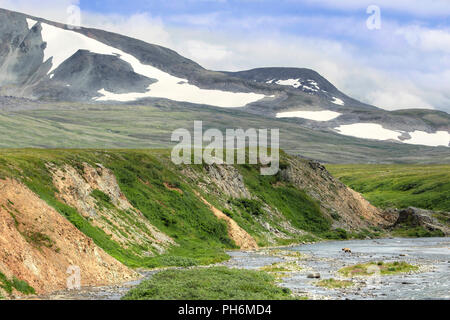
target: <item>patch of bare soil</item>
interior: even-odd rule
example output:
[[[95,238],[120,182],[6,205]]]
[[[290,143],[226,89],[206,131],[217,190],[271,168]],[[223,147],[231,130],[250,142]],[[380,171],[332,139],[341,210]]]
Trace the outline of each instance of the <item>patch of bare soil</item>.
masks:
[[[212,205],[202,197],[198,193],[197,196],[201,199],[203,203],[207,205],[218,219],[224,220],[228,226],[228,234],[229,236],[241,250],[251,250],[258,249],[258,245],[251,235],[249,234],[237,224],[234,220]]]
[[[183,193],[183,191],[182,190],[178,188],[173,186],[170,184],[166,182],[165,181],[164,185],[166,188],[167,189],[173,191],[175,191],[182,195]]]
[[[90,239],[77,229],[59,213],[48,205],[23,184],[15,180],[0,180],[0,271],[10,278],[14,276],[28,282],[39,295],[67,288],[68,268],[72,266],[79,268],[82,286],[96,286],[117,284],[137,278],[140,276],[107,254]]]

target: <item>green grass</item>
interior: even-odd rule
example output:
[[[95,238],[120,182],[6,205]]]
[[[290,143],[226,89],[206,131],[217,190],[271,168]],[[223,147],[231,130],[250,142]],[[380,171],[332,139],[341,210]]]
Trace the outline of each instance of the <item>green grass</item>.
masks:
[[[371,262],[363,264],[359,264],[343,268],[338,271],[341,274],[345,276],[372,276],[377,274],[382,275],[392,275],[411,272],[420,269],[416,266],[412,265],[405,262],[391,262],[387,263],[383,262]]]
[[[297,263],[293,262],[284,262],[280,263],[274,263],[274,264],[262,267],[258,270],[265,271],[271,273],[290,272],[301,271],[302,269]]]
[[[412,227],[405,225],[403,226],[398,226],[391,232],[393,236],[407,238],[415,238],[436,237],[445,237],[445,233],[443,231],[439,230],[430,231],[423,227],[422,226]]]
[[[332,174],[353,189],[363,194],[366,199],[376,206],[383,208],[393,207],[400,208],[405,208],[410,206],[437,211],[450,211],[450,165],[445,165],[328,165],[327,168]]]
[[[198,260],[199,265],[222,261],[228,257],[222,250],[226,248],[230,249],[235,247],[234,243],[229,239],[226,223],[216,218],[209,208],[199,200],[191,186],[185,183],[174,168],[170,167],[170,161],[167,154],[163,153],[158,157],[154,156],[152,152],[138,151],[130,151],[112,155],[109,161],[105,161],[105,165],[112,169],[123,192],[132,205],[143,213],[154,225],[174,239],[181,246],[173,248],[169,253],[170,256],[186,257]],[[163,184],[168,181],[173,185],[177,185],[183,192],[182,194],[167,189]],[[161,259],[155,257],[153,266],[159,266]]]
[[[30,295],[35,294],[35,289],[30,286],[27,282],[14,277],[12,279],[8,279],[4,274],[0,272],[0,288],[2,288],[8,295],[12,294],[14,289],[21,293],[26,295]]]
[[[24,233],[23,235],[28,242],[33,244],[39,248],[43,246],[48,248],[52,248],[54,245],[54,241],[51,239],[46,235],[39,232],[27,232],[29,233]]]
[[[347,280],[338,280],[334,279],[330,278],[332,279],[325,279],[321,280],[316,283],[317,286],[326,288],[331,289],[336,289],[347,288],[352,286],[355,284],[351,281]]]
[[[273,249],[269,251],[270,256],[274,256],[291,259],[300,259],[304,258],[304,255],[298,251],[285,250],[277,249]]]
[[[275,278],[265,272],[235,269],[230,269],[223,267],[208,268],[184,270],[170,270],[161,272],[155,275],[150,279],[145,281],[129,292],[122,298],[125,300],[283,300],[292,298],[289,289],[280,288],[275,285]]]
[[[239,208],[245,211],[249,214],[256,216],[261,216],[264,212],[262,208],[262,204],[260,201],[252,199],[234,199],[230,202]]]
[[[170,162],[170,150],[84,150],[8,149],[0,151],[0,178],[11,177],[20,180],[41,198],[109,254],[121,262],[131,267],[155,268],[169,266],[188,266],[205,265],[223,261],[229,258],[224,250],[237,249],[236,245],[229,237],[226,223],[216,218],[208,206],[201,202],[196,193],[201,193],[208,201],[231,217],[256,240],[260,246],[268,245],[267,232],[258,220],[268,221],[287,235],[288,239],[276,239],[278,245],[285,245],[302,241],[315,241],[320,238],[337,239],[346,239],[353,236],[342,230],[331,231],[332,221],[321,213],[319,203],[304,192],[289,184],[280,183],[280,175],[271,177],[261,176],[259,165],[245,165],[236,167],[242,174],[247,187],[254,197],[250,199],[228,199],[228,209],[224,207],[223,193],[217,196],[204,194],[197,184],[187,182],[182,173],[183,166],[177,167]],[[159,255],[154,248],[140,245],[132,245],[126,248],[122,246],[71,207],[59,200],[47,164],[58,166],[69,165],[79,170],[83,170],[83,162],[95,167],[98,162],[113,172],[121,190],[132,205],[137,209],[155,226],[174,240],[179,246],[173,246],[163,255]],[[96,200],[96,205],[100,208],[110,209],[114,207],[109,196],[99,190],[93,190],[91,194]],[[41,234],[30,235],[29,240],[39,245],[50,246],[52,241]],[[300,235],[287,230],[283,224],[287,221],[295,228],[311,232],[305,235]],[[271,216],[265,210],[267,206],[284,216],[282,220],[275,215]],[[202,174],[204,167],[200,165],[190,167]],[[166,185],[175,186],[183,192],[171,190]],[[143,254],[150,251],[156,255],[152,257]],[[127,212],[118,212],[126,217]],[[282,157],[288,156],[282,152]]]
[[[241,165],[239,169],[244,178],[245,184],[254,195],[273,208],[276,209],[286,217],[294,227],[302,230],[309,231],[315,234],[319,234],[330,231],[331,223],[321,212],[319,203],[307,195],[305,191],[297,189],[293,185],[285,184],[275,188],[273,186],[280,181],[279,175],[273,176],[263,176],[259,174],[259,166]]]
[[[441,223],[449,227],[450,227],[450,213],[447,213],[437,212],[433,214],[434,219],[435,218]]]
[[[103,207],[109,208],[113,207],[110,197],[108,195],[101,191],[96,189],[97,190],[95,190],[91,192],[91,196],[95,199],[96,199],[97,203],[98,204]]]

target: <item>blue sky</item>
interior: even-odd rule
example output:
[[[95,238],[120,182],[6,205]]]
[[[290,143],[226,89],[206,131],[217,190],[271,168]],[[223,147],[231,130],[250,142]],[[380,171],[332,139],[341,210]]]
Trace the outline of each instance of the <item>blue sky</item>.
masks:
[[[181,26],[200,24],[205,17],[212,16],[217,18],[208,25],[204,25],[205,28],[222,30],[231,27],[226,25],[231,20],[257,20],[269,16],[273,20],[265,20],[259,24],[252,27],[257,28],[266,28],[275,29],[281,32],[290,34],[307,35],[313,34],[317,36],[332,37],[336,40],[357,41],[362,42],[363,39],[353,37],[355,29],[367,32],[365,22],[368,17],[365,9],[372,4],[376,5],[377,1],[358,0],[357,4],[351,5],[352,1],[340,1],[349,4],[340,6],[336,5],[330,6],[333,1],[274,0],[173,0],[169,1],[159,0],[134,0],[130,1],[110,0],[80,0],[79,4],[82,10],[93,12],[127,15],[146,13],[154,17],[158,17],[168,24]],[[413,0],[410,5],[385,6],[379,5],[382,10],[382,18],[400,24],[418,24],[424,27],[433,28],[450,27],[450,0],[446,10],[439,10],[439,6],[429,12],[423,9],[424,5],[418,7]],[[358,20],[351,30],[344,31],[336,27],[336,20]],[[300,19],[305,16],[314,17],[322,19],[320,27],[308,24],[308,19]],[[187,16],[198,19],[197,24],[191,20],[173,19],[177,16]],[[365,44],[369,44],[374,34],[366,32],[367,40]],[[426,8],[429,2],[423,0]],[[251,27],[242,27],[243,31]],[[436,3],[441,1],[431,1]]]
[[[209,68],[217,70],[239,70],[267,66],[307,67],[317,70],[345,92],[363,101],[388,109],[415,108],[433,108],[450,111],[450,0],[276,0],[131,0],[125,1],[113,0],[81,1],[67,0],[0,0],[0,6],[64,22],[67,15],[67,5],[76,4],[82,9],[82,24],[121,33],[147,41],[169,47]],[[381,14],[381,29],[369,30],[366,23],[370,15],[366,11],[369,5],[379,6]]]

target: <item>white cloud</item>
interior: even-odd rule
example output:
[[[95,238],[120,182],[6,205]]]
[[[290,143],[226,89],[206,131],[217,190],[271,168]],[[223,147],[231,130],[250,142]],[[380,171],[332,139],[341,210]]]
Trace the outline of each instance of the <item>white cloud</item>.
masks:
[[[184,44],[185,47],[189,56],[201,61],[205,64],[210,65],[220,62],[220,63],[227,59],[232,55],[232,51],[227,49],[227,47],[220,45],[216,45],[208,43],[203,41],[195,40],[187,40]]]
[[[198,26],[209,27],[216,24],[221,14],[221,12],[211,12],[213,13],[201,14],[192,14],[174,15],[169,18],[169,21],[175,23],[180,23],[193,25]]]
[[[22,12],[33,16],[42,17],[55,21],[63,23],[67,23],[69,16],[67,9],[72,5],[78,5],[80,0],[41,0],[37,1],[23,0],[0,0],[0,7],[11,10],[16,11]]]
[[[148,42],[159,45],[168,46],[172,45],[170,32],[166,28],[160,18],[151,16],[147,13],[140,13],[129,16],[123,16],[114,14],[106,15],[96,14],[87,12],[83,12],[82,16],[83,18],[83,25],[129,36]]]
[[[450,30],[444,29],[435,29],[425,28],[417,25],[413,25],[397,29],[397,34],[403,36],[408,43],[413,47],[425,51],[442,51],[446,53],[450,53]]]
[[[446,16],[450,15],[450,2],[447,0],[433,0],[429,1],[417,0],[375,0],[377,1],[369,0],[347,0],[343,1],[331,0],[285,0],[289,2],[295,2],[308,3],[312,5],[343,10],[365,10],[370,5],[376,5],[380,7],[382,11],[387,10],[405,14],[411,14],[422,17],[431,16]]]

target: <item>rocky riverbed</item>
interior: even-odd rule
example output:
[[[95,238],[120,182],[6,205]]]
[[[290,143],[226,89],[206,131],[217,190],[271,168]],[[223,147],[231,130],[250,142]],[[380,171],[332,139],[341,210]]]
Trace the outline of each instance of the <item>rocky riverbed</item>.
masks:
[[[450,238],[425,238],[423,239],[392,239],[327,242],[305,245],[279,250],[268,250],[255,253],[233,252],[231,260],[226,264],[232,267],[258,269],[267,264],[279,263],[283,261],[295,261],[302,269],[298,271],[284,273],[280,279],[280,285],[290,289],[299,296],[303,296],[314,299],[450,299]],[[418,271],[394,275],[379,275],[374,269],[374,275],[369,277],[344,277],[338,273],[339,269],[348,266],[372,262],[405,262],[419,267]],[[349,280],[353,282],[352,286],[346,288],[328,289],[317,285],[319,280],[310,277],[318,273],[321,279]],[[343,252],[341,248],[349,248],[353,252],[349,253]],[[298,257],[289,252],[300,253]]]
[[[240,251],[229,252],[231,259],[222,265],[234,268],[255,269],[267,269],[274,265],[278,267],[287,266],[288,271],[276,274],[280,286],[289,288],[299,297],[305,297],[312,299],[450,299],[450,238],[425,238],[423,239],[391,239],[326,242],[279,249],[266,249],[248,252]],[[116,286],[102,287],[58,292],[51,295],[38,297],[38,299],[91,300],[118,300],[129,290],[139,284],[142,280]],[[367,277],[344,277],[337,272],[341,268],[357,264],[372,262],[405,262],[419,267],[418,270],[404,274],[388,275],[378,275],[375,271],[373,276]],[[318,282],[323,279],[350,280],[352,285],[345,288],[330,289],[318,286]],[[143,279],[150,277],[158,271],[142,272]],[[352,253],[345,253],[342,248],[350,248]],[[320,274],[320,279],[315,278]]]

